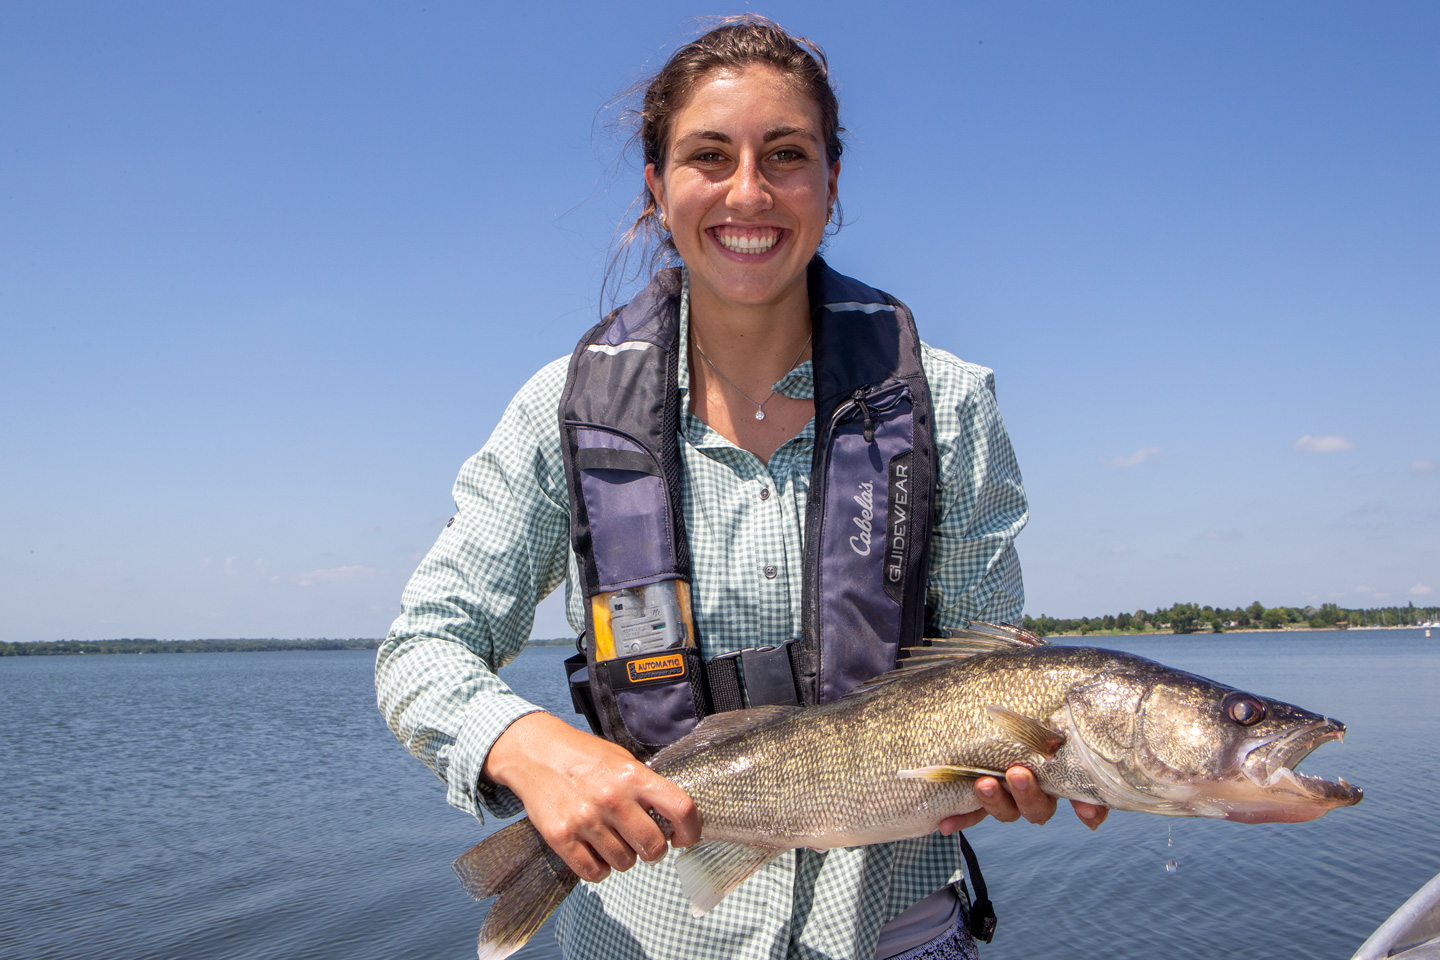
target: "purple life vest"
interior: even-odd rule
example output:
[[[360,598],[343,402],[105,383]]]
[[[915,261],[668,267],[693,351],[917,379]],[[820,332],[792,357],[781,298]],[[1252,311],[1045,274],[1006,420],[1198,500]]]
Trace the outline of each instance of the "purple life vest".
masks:
[[[593,642],[567,665],[577,705],[601,734],[643,758],[688,732],[700,717],[727,709],[782,701],[809,705],[833,701],[868,679],[894,667],[903,647],[918,645],[924,635],[926,583],[935,495],[935,441],[929,390],[921,365],[920,344],[909,309],[895,298],[834,272],[817,255],[810,267],[816,436],[806,517],[802,636],[774,646],[701,661],[697,646],[677,648],[665,671],[636,670],[633,656],[596,662]],[[672,579],[691,580],[691,559],[681,509],[678,367],[680,277],[677,269],[661,271],[641,294],[586,333],[573,354],[560,411],[561,442],[571,505],[571,535],[586,603],[587,633],[595,634],[590,599],[598,594]]]

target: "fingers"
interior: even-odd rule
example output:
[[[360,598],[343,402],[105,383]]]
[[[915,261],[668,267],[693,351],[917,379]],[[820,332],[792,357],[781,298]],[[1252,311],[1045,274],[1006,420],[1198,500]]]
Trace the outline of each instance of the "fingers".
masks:
[[[1078,801],[1071,801],[1075,813],[1089,829],[1095,830],[1104,822],[1108,814],[1110,808]]]
[[[699,838],[700,820],[692,800],[678,786],[646,767],[621,747],[577,730],[549,714],[531,713],[516,720],[493,744],[481,773],[492,782],[508,787],[520,797],[533,824],[548,844],[582,878],[596,882],[613,870],[628,870],[639,857],[652,861],[662,858],[669,847],[665,836],[648,811],[653,809],[673,823],[678,844],[692,843]]]
[[[966,829],[977,824],[987,816],[987,812],[982,809],[970,813],[948,817],[940,821],[937,829],[943,836],[949,836],[958,831]]]
[[[1022,816],[1031,823],[1042,824],[1048,821],[1055,813],[1057,808],[1057,799],[1041,790],[1034,773],[1025,767],[1017,765],[1006,769],[1006,782]]]
[[[983,777],[976,782],[976,791],[985,813],[1003,822],[1014,822],[1022,817],[1032,823],[1043,824],[1053,816],[1057,807],[1057,800],[1041,790],[1033,773],[1026,767],[1015,765],[1006,770],[1005,784],[992,777]]]
[[[643,791],[642,802],[670,822],[672,831],[669,841],[672,846],[685,847],[699,841],[702,825],[700,815],[693,801],[687,793],[668,779],[655,775],[655,781]],[[658,855],[663,856],[664,852],[662,835],[662,846]]]

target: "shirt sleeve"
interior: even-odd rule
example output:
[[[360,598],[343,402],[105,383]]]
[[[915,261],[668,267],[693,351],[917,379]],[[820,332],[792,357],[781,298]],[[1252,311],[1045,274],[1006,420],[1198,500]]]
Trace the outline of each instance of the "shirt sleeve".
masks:
[[[1019,621],[1024,607],[1023,580],[1014,541],[1028,519],[1028,506],[1019,468],[996,401],[993,372],[926,345],[924,352],[925,367],[931,388],[937,433],[938,505],[932,541],[927,602],[937,627],[960,627],[966,620]]]
[[[389,728],[403,745],[447,784],[447,801],[483,820],[482,809],[501,817],[518,814],[523,806],[511,791],[481,781],[481,770],[492,744],[516,718],[542,709],[516,695],[495,672],[518,656],[528,639],[536,604],[564,580],[568,558],[568,502],[559,455],[558,403],[567,364],[560,359],[537,374],[512,401],[485,447],[463,465],[453,489],[457,511],[406,585],[399,615],[378,651],[375,677],[378,705]]]

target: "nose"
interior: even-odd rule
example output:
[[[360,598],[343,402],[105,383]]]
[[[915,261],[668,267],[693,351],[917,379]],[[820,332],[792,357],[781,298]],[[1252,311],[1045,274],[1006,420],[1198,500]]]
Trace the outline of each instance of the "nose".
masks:
[[[767,210],[772,206],[773,199],[757,157],[748,154],[741,158],[732,175],[727,196],[727,204],[741,216],[754,216]]]

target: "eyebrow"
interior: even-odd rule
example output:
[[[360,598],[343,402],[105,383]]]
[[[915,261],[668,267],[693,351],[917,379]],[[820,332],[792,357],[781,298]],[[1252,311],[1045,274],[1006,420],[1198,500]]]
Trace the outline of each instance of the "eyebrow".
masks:
[[[790,136],[799,135],[818,144],[818,138],[806,128],[793,126],[779,126],[766,131],[762,138],[762,143],[769,143],[775,140]],[[731,137],[723,132],[711,130],[699,130],[687,134],[677,139],[674,146],[678,146],[691,140],[707,140],[728,144],[732,142]]]

